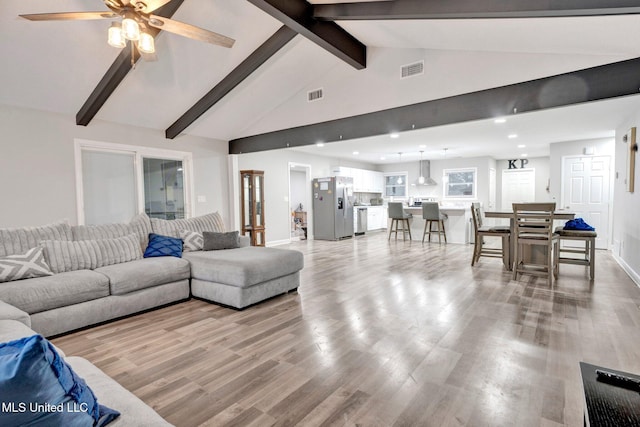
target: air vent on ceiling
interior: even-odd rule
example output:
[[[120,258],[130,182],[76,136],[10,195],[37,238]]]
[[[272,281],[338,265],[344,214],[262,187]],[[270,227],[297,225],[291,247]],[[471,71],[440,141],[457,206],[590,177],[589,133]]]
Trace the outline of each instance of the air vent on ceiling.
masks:
[[[415,63],[409,64],[401,67],[401,78],[406,78],[418,75],[424,74],[424,61],[420,61]]]
[[[308,102],[312,102],[317,101],[323,98],[323,90],[324,89],[321,88],[314,90],[308,92],[308,99],[307,97]]]

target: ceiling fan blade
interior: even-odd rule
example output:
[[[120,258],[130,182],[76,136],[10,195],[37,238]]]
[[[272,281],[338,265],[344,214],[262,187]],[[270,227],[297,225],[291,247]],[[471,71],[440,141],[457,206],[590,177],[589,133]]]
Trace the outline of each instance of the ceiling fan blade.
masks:
[[[148,14],[163,6],[171,0],[126,0],[126,2],[137,8],[143,12]]]
[[[108,19],[112,19],[118,17],[118,14],[108,11],[103,11],[99,12],[72,12],[52,13],[30,14],[23,14],[18,16],[33,21],[70,20],[85,20]]]
[[[176,34],[186,37],[230,48],[234,45],[235,40],[217,33],[210,31],[188,24],[178,21],[154,15],[151,15],[148,20],[148,24],[153,27]]]

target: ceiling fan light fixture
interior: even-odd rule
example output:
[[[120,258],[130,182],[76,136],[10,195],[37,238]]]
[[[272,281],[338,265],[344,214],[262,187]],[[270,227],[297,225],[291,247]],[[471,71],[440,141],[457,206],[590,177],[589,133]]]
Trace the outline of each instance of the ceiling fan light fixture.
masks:
[[[118,48],[124,48],[126,45],[126,40],[123,34],[121,24],[118,22],[113,22],[108,30],[108,45]]]
[[[155,52],[154,39],[152,35],[144,31],[140,33],[140,38],[137,45],[139,51],[143,53],[148,53],[150,54]]]
[[[122,30],[124,37],[128,40],[137,41],[140,37],[140,28],[137,22],[133,13],[129,12],[124,15],[122,22]]]

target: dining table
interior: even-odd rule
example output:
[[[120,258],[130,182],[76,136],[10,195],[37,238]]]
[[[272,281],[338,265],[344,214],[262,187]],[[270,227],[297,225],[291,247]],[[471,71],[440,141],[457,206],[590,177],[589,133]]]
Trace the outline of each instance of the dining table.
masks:
[[[502,210],[500,211],[485,211],[484,214],[485,218],[495,218],[510,219],[510,226],[511,236],[515,236],[515,216],[513,211]],[[506,268],[511,271],[513,266],[515,250],[516,248],[516,238],[510,238],[510,247],[508,252],[508,256],[504,257],[503,260]],[[563,210],[554,211],[554,221],[566,221],[575,218],[575,213],[570,212]]]

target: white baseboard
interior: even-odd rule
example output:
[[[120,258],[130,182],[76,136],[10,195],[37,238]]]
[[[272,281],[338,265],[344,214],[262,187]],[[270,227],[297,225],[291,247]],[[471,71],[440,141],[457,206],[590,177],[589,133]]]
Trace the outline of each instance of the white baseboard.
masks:
[[[279,240],[267,242],[266,245],[268,247],[281,245],[286,244],[288,244],[293,240],[289,239],[282,239],[284,240]]]
[[[618,263],[629,276],[635,283],[639,288],[640,286],[640,275],[635,271],[621,258],[614,252],[612,254],[617,263]]]

